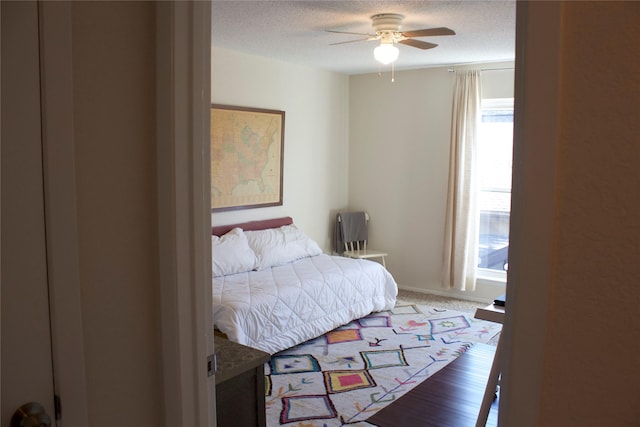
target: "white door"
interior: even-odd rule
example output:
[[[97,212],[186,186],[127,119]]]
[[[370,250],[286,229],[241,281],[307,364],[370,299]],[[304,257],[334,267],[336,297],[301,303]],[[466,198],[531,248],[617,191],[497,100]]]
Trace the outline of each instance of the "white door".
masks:
[[[1,2],[2,79],[1,154],[1,265],[0,269],[1,287],[1,410],[0,426],[9,426],[13,414],[21,405],[31,402],[39,402],[50,417],[51,425],[55,425],[53,382],[47,277],[43,189],[38,32],[38,11],[36,2],[3,2]]]

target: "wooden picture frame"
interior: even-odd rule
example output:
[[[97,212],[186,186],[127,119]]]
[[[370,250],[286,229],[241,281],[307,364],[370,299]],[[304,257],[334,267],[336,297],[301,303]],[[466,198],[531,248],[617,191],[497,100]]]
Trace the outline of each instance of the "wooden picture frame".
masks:
[[[283,170],[285,111],[212,104],[211,111],[211,204],[213,212],[273,206],[283,205]]]

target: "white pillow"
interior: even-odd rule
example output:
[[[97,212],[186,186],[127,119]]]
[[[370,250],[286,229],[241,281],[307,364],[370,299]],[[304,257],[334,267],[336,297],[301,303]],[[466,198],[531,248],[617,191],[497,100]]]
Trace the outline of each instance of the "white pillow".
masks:
[[[255,269],[257,265],[257,260],[256,255],[247,242],[247,238],[241,228],[235,228],[224,235],[220,237],[212,235],[212,273],[214,277],[234,274],[249,271]]]
[[[255,253],[258,261],[257,268],[259,270],[292,262],[298,259],[318,255],[322,253],[322,251],[318,244],[307,236],[294,225],[288,225],[275,229],[271,229],[245,232],[249,245]]]

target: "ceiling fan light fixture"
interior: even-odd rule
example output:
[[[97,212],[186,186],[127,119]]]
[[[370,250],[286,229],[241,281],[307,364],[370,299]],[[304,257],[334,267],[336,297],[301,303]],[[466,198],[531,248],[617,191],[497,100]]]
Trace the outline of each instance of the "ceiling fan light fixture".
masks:
[[[392,63],[398,59],[399,53],[399,49],[391,43],[382,43],[374,49],[374,56],[377,61],[381,63],[386,65]]]
[[[354,40],[349,40],[332,44],[332,45],[364,41],[370,41],[379,40],[380,44],[374,49],[374,58],[380,63],[386,65],[391,64],[392,72],[394,68],[394,62],[399,58],[399,50],[396,46],[397,43],[424,50],[435,48],[438,44],[415,40],[419,37],[455,35],[454,31],[445,27],[421,29],[403,32],[401,29],[404,15],[393,13],[383,13],[370,16],[372,27],[376,34],[348,32],[332,30],[326,30],[333,33],[338,33],[354,35],[366,36],[366,38]]]

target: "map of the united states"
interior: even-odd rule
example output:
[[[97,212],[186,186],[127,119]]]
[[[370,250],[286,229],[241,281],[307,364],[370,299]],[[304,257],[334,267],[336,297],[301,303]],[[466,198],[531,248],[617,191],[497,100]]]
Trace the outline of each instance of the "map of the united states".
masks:
[[[275,116],[245,111],[212,110],[211,159],[212,184],[211,188],[212,206],[218,208],[241,205],[250,205],[268,203],[279,197],[281,133],[280,121]]]

